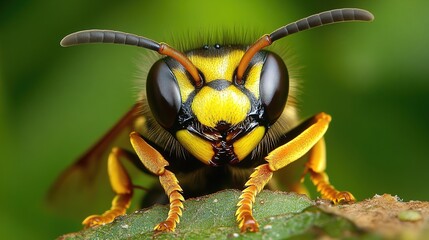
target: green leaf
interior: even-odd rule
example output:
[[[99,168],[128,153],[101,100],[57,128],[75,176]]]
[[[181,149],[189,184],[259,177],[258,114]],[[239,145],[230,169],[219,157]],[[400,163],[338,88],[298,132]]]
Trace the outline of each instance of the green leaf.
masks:
[[[364,232],[356,228],[354,224],[344,218],[327,213],[314,206],[315,203],[305,196],[292,193],[276,192],[265,190],[258,194],[254,207],[254,215],[260,225],[260,232],[254,233],[241,233],[235,220],[235,212],[240,192],[236,190],[226,190],[207,196],[186,200],[182,219],[174,233],[153,233],[153,227],[167,217],[168,207],[157,205],[117,218],[113,223],[62,236],[62,239],[143,239],[153,238],[162,239],[250,239],[283,239],[288,238],[309,239],[326,236],[337,238],[364,236]]]

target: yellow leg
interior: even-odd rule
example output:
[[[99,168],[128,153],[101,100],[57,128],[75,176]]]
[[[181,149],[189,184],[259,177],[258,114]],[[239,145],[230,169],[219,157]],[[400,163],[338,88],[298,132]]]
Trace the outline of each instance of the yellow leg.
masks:
[[[133,147],[138,156],[146,168],[153,173],[159,176],[160,182],[166,193],[169,198],[170,203],[170,207],[167,219],[155,226],[154,231],[175,231],[176,226],[179,222],[182,215],[182,211],[184,207],[183,204],[184,199],[181,193],[182,189],[178,183],[176,176],[172,172],[165,169],[165,167],[169,165],[167,161],[163,157],[160,153],[143,140],[139,134],[133,131],[130,135],[130,140]]]
[[[242,232],[250,231],[251,232],[255,232],[259,230],[259,226],[252,213],[252,207],[255,200],[255,196],[260,192],[272,177],[272,173],[297,160],[310,150],[324,135],[328,127],[331,117],[324,113],[320,113],[301,124],[290,132],[293,138],[285,144],[271,151],[265,159],[268,163],[260,166],[256,168],[245,185],[246,188],[242,191],[236,214],[237,221]]]
[[[91,227],[108,223],[112,222],[117,216],[124,215],[130,204],[133,193],[133,189],[131,180],[128,174],[123,166],[119,160],[121,156],[127,156],[124,151],[118,148],[113,148],[108,158],[108,173],[110,181],[112,188],[116,195],[113,199],[111,209],[107,211],[101,215],[93,215],[89,216],[84,220],[82,224],[86,227]]]
[[[310,174],[310,178],[317,189],[321,194],[323,199],[324,198],[332,201],[336,204],[341,203],[348,203],[356,201],[354,197],[350,192],[342,191],[337,190],[330,184],[328,176],[325,172],[326,168],[326,153],[325,142],[322,137],[317,144],[310,150],[309,155],[309,159],[306,165],[307,170]]]
[[[237,204],[238,208],[236,212],[236,218],[238,222],[240,228],[242,232],[255,232],[259,231],[259,226],[257,222],[254,218],[252,212],[253,203],[254,203],[256,195],[261,191],[271,178],[273,172],[269,168],[268,164],[264,164],[257,167],[253,173],[251,174],[250,179],[246,182],[245,187],[246,187],[242,192],[239,203]]]

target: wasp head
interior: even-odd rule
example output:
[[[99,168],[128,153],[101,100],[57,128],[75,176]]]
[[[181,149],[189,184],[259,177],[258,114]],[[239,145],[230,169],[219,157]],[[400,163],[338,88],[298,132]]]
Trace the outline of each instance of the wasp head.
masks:
[[[241,81],[237,81],[237,68],[245,52],[245,46],[222,46],[217,44],[212,47],[204,46],[203,48],[186,52],[187,57],[198,70],[201,77],[202,83],[198,86],[194,83],[184,67],[172,58],[164,58],[155,63],[148,75],[147,90],[148,101],[152,112],[159,123],[177,138],[180,143],[193,155],[206,164],[212,165],[235,164],[246,158],[256,147],[262,139],[270,126],[279,118],[286,104],[289,86],[287,69],[281,58],[275,54],[267,51],[259,51],[250,62]]]

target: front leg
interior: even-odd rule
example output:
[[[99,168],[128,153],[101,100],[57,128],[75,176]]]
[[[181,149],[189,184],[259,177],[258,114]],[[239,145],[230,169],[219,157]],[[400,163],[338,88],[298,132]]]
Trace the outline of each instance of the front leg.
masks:
[[[241,232],[255,232],[259,231],[259,225],[254,218],[252,213],[253,205],[256,196],[264,187],[269,181],[272,177],[273,171],[270,169],[268,164],[264,164],[257,167],[253,173],[251,174],[250,179],[246,182],[245,186],[246,188],[241,193],[240,200],[237,204],[238,208],[236,212],[236,218]]]
[[[87,217],[82,223],[85,227],[92,227],[112,222],[117,216],[124,215],[130,204],[133,193],[133,186],[130,178],[126,170],[120,161],[121,157],[131,160],[132,157],[124,150],[119,148],[113,148],[108,158],[108,174],[112,189],[116,195],[112,201],[111,208],[105,212],[101,215],[92,215]]]
[[[331,117],[324,113],[319,113],[301,124],[289,132],[291,140],[270,152],[265,158],[268,163],[257,167],[248,180],[245,185],[246,188],[242,191],[236,214],[237,221],[242,232],[255,232],[259,231],[259,226],[252,213],[252,207],[256,196],[264,187],[272,177],[272,173],[299,159],[311,149],[323,136],[327,130]]]
[[[130,140],[132,145],[134,149],[141,161],[148,170],[153,173],[159,176],[160,182],[166,193],[169,199],[170,204],[170,208],[167,219],[155,226],[154,231],[174,231],[176,227],[180,220],[180,216],[182,215],[183,203],[184,199],[181,193],[182,189],[178,183],[176,176],[171,172],[164,168],[169,165],[169,164],[159,152],[152,147],[136,132],[132,132],[130,135]]]

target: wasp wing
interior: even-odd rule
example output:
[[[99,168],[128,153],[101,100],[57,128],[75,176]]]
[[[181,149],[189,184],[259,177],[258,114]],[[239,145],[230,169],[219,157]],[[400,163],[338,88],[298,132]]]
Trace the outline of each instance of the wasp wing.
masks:
[[[67,216],[83,218],[91,214],[97,213],[99,214],[110,208],[111,201],[114,195],[111,189],[107,173],[107,159],[110,152],[113,147],[119,147],[126,150],[132,150],[131,146],[129,142],[129,132],[138,130],[144,122],[144,118],[141,114],[141,104],[137,103],[91,148],[61,174],[50,188],[48,195],[48,201],[49,207],[63,216]],[[133,180],[142,172],[133,166],[128,166],[130,161],[122,161],[132,177]],[[148,184],[153,182],[144,180]]]

